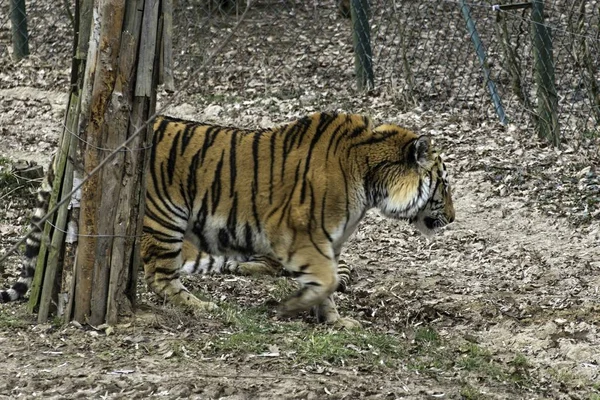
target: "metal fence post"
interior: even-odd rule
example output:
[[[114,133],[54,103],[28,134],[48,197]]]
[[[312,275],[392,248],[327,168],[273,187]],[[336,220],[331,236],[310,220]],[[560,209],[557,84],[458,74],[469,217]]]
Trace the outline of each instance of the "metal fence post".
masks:
[[[10,16],[12,28],[13,52],[15,60],[19,60],[29,55],[28,38],[27,24],[25,0],[10,0]]]
[[[353,38],[355,58],[355,70],[357,82],[357,86],[359,90],[369,90],[374,88],[374,76],[372,62],[372,53],[370,41],[370,28],[368,19],[369,9],[369,5],[368,0],[351,0],[351,14],[353,29]]]
[[[559,146],[558,99],[555,82],[554,63],[552,45],[552,41],[548,27],[544,23],[544,4],[543,0],[534,0],[532,11],[532,34],[534,62],[535,68],[534,72],[537,89],[536,93],[537,97],[537,114],[536,129],[539,137],[546,139],[555,146]]]
[[[473,20],[471,17],[470,8],[464,0],[460,0],[461,11],[466,22],[467,28],[484,74],[484,79],[490,93],[491,98],[494,104],[494,107],[500,121],[503,125],[507,125],[507,121],[500,97],[498,93],[494,82],[491,77],[491,73],[486,61],[487,56],[477,31]]]

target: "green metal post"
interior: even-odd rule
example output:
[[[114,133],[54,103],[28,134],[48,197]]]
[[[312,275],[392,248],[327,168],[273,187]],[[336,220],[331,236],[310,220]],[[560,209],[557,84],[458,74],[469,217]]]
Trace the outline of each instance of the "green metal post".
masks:
[[[26,13],[25,0],[10,0],[10,16],[12,28],[13,48],[13,52],[15,60],[19,60],[29,55],[27,22]]]
[[[484,49],[483,44],[480,39],[470,12],[470,8],[464,0],[460,0],[461,11],[466,22],[468,31],[470,36],[484,74],[484,78],[496,112],[500,121],[503,125],[507,125],[507,120],[500,97],[498,93],[494,82],[491,77],[491,73],[486,61],[487,56]]]
[[[537,132],[539,137],[547,139],[553,146],[558,146],[560,141],[558,118],[558,98],[556,90],[554,64],[553,58],[552,41],[548,27],[544,23],[544,4],[543,0],[533,0],[532,15],[532,36],[535,67],[535,74],[537,102]]]
[[[370,41],[370,28],[368,19],[369,9],[369,5],[368,0],[351,0],[351,13],[353,28],[353,36],[355,59],[355,70],[357,82],[357,86],[359,90],[369,90],[374,88],[374,76],[372,62],[372,53]]]

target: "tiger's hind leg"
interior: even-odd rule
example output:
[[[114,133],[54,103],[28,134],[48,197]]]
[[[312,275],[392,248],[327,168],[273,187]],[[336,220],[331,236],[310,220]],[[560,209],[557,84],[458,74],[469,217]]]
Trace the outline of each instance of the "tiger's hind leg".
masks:
[[[142,237],[141,244],[141,254],[144,265],[146,283],[156,294],[166,299],[176,305],[183,306],[194,311],[201,311],[210,310],[216,308],[215,303],[200,300],[188,291],[180,281],[180,277],[182,266],[182,256],[183,238],[171,237],[163,237],[159,234],[153,235],[149,233],[145,232]]]

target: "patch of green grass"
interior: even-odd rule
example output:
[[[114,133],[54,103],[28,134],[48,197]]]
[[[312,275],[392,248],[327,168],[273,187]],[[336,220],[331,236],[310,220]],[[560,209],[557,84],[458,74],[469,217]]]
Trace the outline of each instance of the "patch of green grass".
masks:
[[[280,277],[274,281],[273,287],[271,291],[271,295],[273,296],[275,300],[279,302],[287,298],[293,294],[297,289],[297,284],[292,280],[288,278],[284,277]]]
[[[600,138],[600,130],[598,130],[586,129],[582,131],[581,136],[586,139],[590,139],[592,140]]]
[[[321,325],[313,326],[300,322],[277,321],[269,318],[268,307],[264,306],[245,309],[223,303],[218,313],[227,327],[225,331],[213,336],[207,350],[216,354],[231,353],[242,355],[258,355],[272,351],[276,348],[281,357],[291,358],[294,363],[308,365],[345,365],[349,363],[359,363],[364,366],[392,366],[401,358],[404,351],[402,345],[396,336],[387,334],[360,330],[337,330]]]
[[[420,327],[416,328],[414,342],[420,345],[439,345],[441,341],[438,332],[434,329],[430,327]]]
[[[0,329],[7,328],[11,329],[20,328],[31,325],[32,321],[31,319],[26,317],[25,315],[20,313],[14,314],[8,312],[4,310],[0,310]]]
[[[462,369],[469,371],[479,370],[484,369],[489,369],[492,364],[491,353],[487,350],[480,347],[472,343],[470,343],[461,349],[463,352],[462,357],[459,358],[457,362],[457,366]]]
[[[483,399],[484,395],[476,388],[469,384],[465,384],[460,390],[460,394],[464,400],[474,400]]]
[[[531,379],[529,371],[532,367],[528,360],[525,356],[521,354],[517,354],[513,360],[509,363],[512,367],[511,369],[510,378],[513,382],[522,385],[526,385],[530,383]]]
[[[374,332],[355,330],[351,331],[319,330],[314,330],[305,336],[296,337],[297,358],[301,362],[316,364],[324,362],[335,365],[342,365],[350,361],[356,361],[371,366],[379,365],[392,367],[406,354],[403,344],[393,335]]]

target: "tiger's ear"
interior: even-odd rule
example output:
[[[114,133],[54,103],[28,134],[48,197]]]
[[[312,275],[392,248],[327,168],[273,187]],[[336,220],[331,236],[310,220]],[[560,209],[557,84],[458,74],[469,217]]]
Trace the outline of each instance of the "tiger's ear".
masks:
[[[423,135],[416,139],[410,147],[409,152],[410,152],[409,156],[410,160],[414,162],[418,165],[422,167],[426,167],[429,157],[431,142],[429,136]]]

